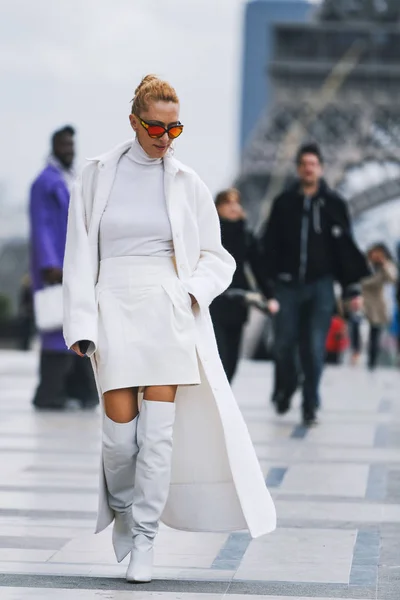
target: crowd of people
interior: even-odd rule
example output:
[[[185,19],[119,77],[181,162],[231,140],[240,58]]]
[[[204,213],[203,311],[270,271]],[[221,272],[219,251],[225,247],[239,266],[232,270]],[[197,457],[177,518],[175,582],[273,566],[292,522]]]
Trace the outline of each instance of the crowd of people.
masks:
[[[274,334],[275,386],[272,400],[281,415],[288,410],[295,390],[302,384],[304,397],[303,417],[305,423],[315,423],[316,408],[319,404],[318,386],[324,363],[341,364],[345,351],[350,347],[352,364],[359,364],[363,348],[361,325],[366,321],[369,325],[369,338],[367,346],[368,367],[373,370],[378,362],[381,337],[391,318],[385,293],[386,285],[397,283],[397,264],[386,245],[380,242],[372,245],[367,252],[365,261],[352,239],[346,205],[327,185],[322,176],[323,160],[320,148],[313,143],[301,147],[297,158],[298,182],[275,200],[271,213],[258,239],[248,226],[239,191],[232,187],[216,195],[215,204],[219,217],[223,245],[236,261],[236,269],[230,287],[213,301],[210,310],[220,356],[229,382],[233,380],[240,356],[242,338],[250,307],[255,306],[272,317]],[[32,280],[33,292],[45,285],[61,283],[68,213],[70,188],[73,180],[74,132],[73,127],[67,126],[53,133],[49,161],[32,186],[30,205],[32,250],[32,277],[25,276],[21,286],[20,314],[21,318],[21,349],[28,349],[33,333],[33,317]],[[59,331],[41,332],[40,382],[33,403],[37,408],[64,409],[71,398],[77,399],[83,408],[97,406],[97,393],[88,359],[84,364],[65,345],[60,325]],[[343,296],[339,299],[333,292],[333,281],[342,282]],[[353,274],[343,271],[346,264],[352,264]]]
[[[272,400],[279,415],[288,412],[294,392],[301,386],[303,394],[303,423],[307,426],[316,424],[317,411],[320,405],[319,386],[324,363],[339,364],[347,347],[351,347],[351,363],[358,363],[362,349],[361,325],[364,319],[369,323],[368,366],[374,370],[378,361],[381,335],[390,320],[385,291],[387,284],[395,284],[397,280],[397,267],[387,247],[382,243],[373,244],[365,255],[359,250],[352,236],[350,219],[345,201],[329,188],[323,178],[323,155],[317,144],[306,144],[299,149],[296,160],[298,179],[292,187],[286,190],[275,200],[269,217],[258,240],[249,230],[238,191],[232,188],[217,195],[216,204],[221,224],[222,242],[237,262],[237,271],[229,289],[210,306],[221,358],[229,381],[233,379],[240,350],[240,342],[249,307],[253,298],[251,281],[264,296],[274,329],[274,345],[275,379]],[[341,296],[335,293],[335,281],[341,284]]]

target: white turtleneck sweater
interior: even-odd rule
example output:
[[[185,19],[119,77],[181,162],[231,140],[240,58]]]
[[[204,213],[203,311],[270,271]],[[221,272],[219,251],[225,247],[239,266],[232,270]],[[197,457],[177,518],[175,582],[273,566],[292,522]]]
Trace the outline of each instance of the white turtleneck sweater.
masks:
[[[164,186],[164,168],[162,159],[152,159],[144,151],[136,139],[130,149],[119,161],[116,176],[108,202],[100,224],[100,259],[129,256],[157,256],[164,257],[173,255],[172,233],[166,205]]]

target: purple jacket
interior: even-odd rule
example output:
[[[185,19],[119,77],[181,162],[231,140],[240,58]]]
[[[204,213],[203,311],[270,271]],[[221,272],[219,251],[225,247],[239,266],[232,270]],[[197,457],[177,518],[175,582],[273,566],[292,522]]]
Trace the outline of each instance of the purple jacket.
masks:
[[[34,291],[42,289],[43,283],[41,271],[46,268],[62,268],[63,264],[66,239],[67,224],[70,195],[61,170],[50,163],[39,175],[32,185],[30,195],[30,204],[29,208],[30,220],[31,266],[31,273]],[[68,351],[64,341],[62,330],[55,332],[42,334],[42,350]]]

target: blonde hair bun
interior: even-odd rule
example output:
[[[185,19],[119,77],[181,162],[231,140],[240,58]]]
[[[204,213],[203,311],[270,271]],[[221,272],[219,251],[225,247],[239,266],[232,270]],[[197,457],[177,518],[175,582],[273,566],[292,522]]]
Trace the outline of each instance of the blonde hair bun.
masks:
[[[179,104],[179,99],[175,90],[168,82],[161,79],[153,74],[147,74],[142,80],[135,90],[135,94],[132,103],[132,113],[137,115],[148,110],[149,103],[161,101]]]
[[[160,81],[158,77],[153,74],[149,74],[144,77],[143,78],[140,83],[137,87],[135,91],[135,96],[137,96],[141,89],[145,86],[153,82]]]

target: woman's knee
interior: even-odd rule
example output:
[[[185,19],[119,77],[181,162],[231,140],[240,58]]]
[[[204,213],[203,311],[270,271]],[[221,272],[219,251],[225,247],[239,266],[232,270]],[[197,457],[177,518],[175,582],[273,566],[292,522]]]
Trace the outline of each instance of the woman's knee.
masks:
[[[176,394],[177,389],[178,385],[168,385],[164,386],[146,386],[144,393],[144,399],[147,401],[170,402],[174,402]]]
[[[124,388],[126,389],[111,390],[103,394],[105,412],[108,418],[117,423],[127,423],[131,421],[136,417],[138,413],[137,388]]]

